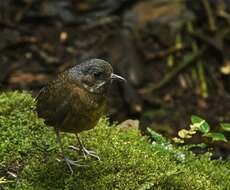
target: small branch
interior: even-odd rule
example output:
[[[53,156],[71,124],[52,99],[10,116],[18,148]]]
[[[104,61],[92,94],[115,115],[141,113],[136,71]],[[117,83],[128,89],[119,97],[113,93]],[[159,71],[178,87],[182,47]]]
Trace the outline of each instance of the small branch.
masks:
[[[201,50],[192,54],[187,55],[181,62],[178,67],[173,70],[169,73],[157,84],[149,84],[146,88],[141,91],[144,92],[152,92],[157,90],[161,88],[170,82],[171,82],[174,77],[178,75],[177,74],[187,67],[188,65],[194,62],[197,58],[201,56],[206,49],[207,48],[202,48]]]
[[[148,60],[152,60],[166,57],[167,56],[170,54],[180,51],[186,48],[187,47],[183,44],[178,44],[180,45],[176,45],[165,50],[160,51],[155,53],[145,53],[146,59]]]
[[[209,25],[209,27],[211,31],[215,31],[216,29],[216,25],[215,18],[214,18],[212,10],[210,5],[209,0],[202,0],[202,2],[207,14]]]

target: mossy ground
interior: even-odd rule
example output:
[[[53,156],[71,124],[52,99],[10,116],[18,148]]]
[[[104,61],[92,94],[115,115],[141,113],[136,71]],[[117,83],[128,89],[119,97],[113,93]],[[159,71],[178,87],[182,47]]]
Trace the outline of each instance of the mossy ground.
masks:
[[[74,174],[71,175],[65,163],[56,159],[61,160],[61,156],[53,129],[44,125],[42,119],[37,118],[35,111],[35,100],[27,93],[12,92],[10,93],[1,93],[0,99],[0,189],[33,190],[40,190],[44,189],[51,190],[63,189],[68,190],[100,190],[119,189],[123,190],[130,189],[162,189],[166,190],[193,189],[224,190],[230,189],[230,166],[229,162],[217,161],[211,161],[209,155],[199,156],[195,156],[190,152],[181,150],[170,145],[165,146],[158,144],[152,145],[147,142],[146,138],[141,137],[139,133],[136,129],[124,129],[109,126],[105,118],[100,121],[96,128],[90,131],[84,132],[81,135],[87,147],[97,152],[101,159],[101,162],[91,159],[84,161],[89,166],[84,168],[74,167]],[[77,144],[74,135],[68,134],[63,134],[63,141],[67,155],[73,159],[79,159],[79,152],[68,149],[68,145]]]

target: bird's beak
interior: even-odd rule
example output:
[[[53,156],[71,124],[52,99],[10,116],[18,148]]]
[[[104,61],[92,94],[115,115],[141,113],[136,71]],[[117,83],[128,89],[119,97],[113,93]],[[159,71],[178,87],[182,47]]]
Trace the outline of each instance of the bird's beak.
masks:
[[[110,78],[113,80],[115,79],[116,80],[121,80],[126,82],[126,79],[120,76],[113,73],[112,73]]]

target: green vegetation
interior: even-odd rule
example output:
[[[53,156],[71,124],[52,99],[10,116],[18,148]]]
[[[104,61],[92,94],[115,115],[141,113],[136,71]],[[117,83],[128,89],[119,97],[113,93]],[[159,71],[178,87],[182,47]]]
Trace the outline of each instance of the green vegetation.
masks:
[[[135,189],[163,189],[167,190],[174,189],[199,189],[218,190],[229,189],[230,185],[230,166],[229,162],[217,161],[210,161],[210,154],[199,156],[195,156],[191,152],[176,148],[161,136],[156,133],[152,132],[152,135],[158,139],[155,143],[151,144],[143,136],[142,138],[137,129],[127,129],[119,128],[114,126],[110,127],[106,119],[102,119],[95,129],[81,134],[87,147],[96,151],[101,158],[102,162],[91,159],[86,160],[88,167],[81,168],[75,167],[73,176],[71,175],[65,163],[60,161],[61,157],[54,133],[52,129],[44,125],[42,119],[38,119],[34,111],[35,105],[34,99],[27,93],[10,92],[0,94],[0,165],[0,189],[29,190],[39,190],[43,189],[52,190],[63,189],[67,190],[74,189],[84,190]],[[73,159],[78,159],[79,155],[77,151],[67,149],[69,145],[77,143],[73,135],[69,134],[64,134],[63,141],[68,155]]]
[[[174,142],[183,144],[184,143],[184,139],[189,139],[193,137],[193,135],[197,134],[197,132],[198,132],[202,133],[202,137],[210,138],[212,142],[213,141],[222,141],[227,143],[228,141],[225,136],[222,132],[214,132],[210,131],[210,125],[203,119],[198,116],[193,115],[191,118],[191,121],[192,123],[189,130],[183,129],[181,129],[178,133],[178,137],[173,138]],[[220,128],[222,131],[226,131],[229,132],[230,130],[230,124],[228,123],[220,123]]]

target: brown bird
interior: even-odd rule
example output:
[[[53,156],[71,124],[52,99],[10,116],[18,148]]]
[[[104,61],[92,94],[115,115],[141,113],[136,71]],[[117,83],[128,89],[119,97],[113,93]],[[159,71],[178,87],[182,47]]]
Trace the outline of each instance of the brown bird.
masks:
[[[55,128],[57,139],[61,149],[64,159],[72,173],[73,173],[71,165],[84,166],[78,163],[82,160],[74,161],[65,156],[60,136],[60,131],[63,132],[75,133],[81,150],[86,158],[86,156],[91,156],[100,160],[100,158],[92,151],[87,150],[84,146],[78,135],[82,131],[88,130],[94,128],[98,121],[105,111],[106,101],[106,95],[112,80],[115,79],[125,80],[124,78],[113,73],[112,66],[106,61],[99,59],[91,59],[73,67],[59,74],[56,79],[52,81],[42,89],[37,97],[37,110],[38,116],[44,119],[46,124]]]

